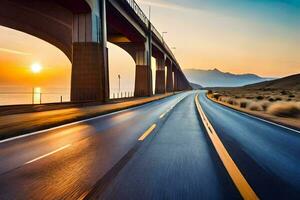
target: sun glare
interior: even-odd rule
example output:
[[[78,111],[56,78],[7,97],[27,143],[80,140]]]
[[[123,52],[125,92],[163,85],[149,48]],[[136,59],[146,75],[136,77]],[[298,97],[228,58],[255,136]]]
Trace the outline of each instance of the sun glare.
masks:
[[[32,72],[35,73],[40,73],[42,69],[42,66],[40,64],[36,63],[34,64],[32,64],[31,69]]]

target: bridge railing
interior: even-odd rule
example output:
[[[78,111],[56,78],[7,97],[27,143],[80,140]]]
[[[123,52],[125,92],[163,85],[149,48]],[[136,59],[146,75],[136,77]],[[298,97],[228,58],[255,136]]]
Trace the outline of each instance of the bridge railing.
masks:
[[[139,6],[135,1],[136,0],[126,0],[127,2],[134,11],[145,24],[147,27],[148,25],[148,23],[149,21],[147,17]]]
[[[137,3],[136,4],[135,0],[126,0],[126,1],[143,22],[146,26],[147,28],[149,24],[149,20]],[[163,45],[165,48],[170,54],[172,58],[176,61],[175,57],[168,45],[165,43],[163,38],[159,31],[150,23],[151,25],[151,29],[152,31],[159,40]]]

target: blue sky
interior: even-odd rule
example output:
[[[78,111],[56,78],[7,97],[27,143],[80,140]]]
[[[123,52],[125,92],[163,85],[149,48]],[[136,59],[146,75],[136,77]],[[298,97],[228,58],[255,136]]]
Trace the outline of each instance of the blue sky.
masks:
[[[170,45],[177,47],[175,53],[182,64],[184,68],[194,68],[209,69],[217,67],[222,70],[240,73],[252,72],[267,76],[283,76],[295,73],[300,73],[300,0],[184,0],[138,0],[138,2],[147,14],[148,7],[152,6],[152,21],[159,31],[167,31],[166,39]]]

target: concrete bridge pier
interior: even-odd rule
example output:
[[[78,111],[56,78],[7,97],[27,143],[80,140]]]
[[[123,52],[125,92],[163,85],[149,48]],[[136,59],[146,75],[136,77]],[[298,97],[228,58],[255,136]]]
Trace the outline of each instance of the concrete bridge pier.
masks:
[[[135,79],[135,88],[134,95],[135,97],[139,97],[152,96],[153,94],[153,89],[152,84],[153,78],[152,80],[151,59],[152,54],[151,45],[151,40],[149,36],[147,40],[145,43],[137,44],[135,44],[135,50],[136,48],[135,55],[136,68]]]
[[[164,57],[162,58],[156,58],[156,63],[157,67],[156,72],[156,76],[155,93],[158,94],[164,94],[166,91],[166,83],[165,66],[165,59]]]
[[[174,86],[173,73],[173,69],[172,64],[173,66],[172,62],[168,62],[170,63],[167,63],[167,77],[166,88],[167,92],[173,92],[174,90]]]
[[[179,81],[180,81],[179,78],[179,74],[177,69],[175,68],[173,69],[174,75],[174,91],[179,91],[179,84],[180,86]]]
[[[87,13],[74,14],[73,19],[73,33],[72,64],[71,87],[71,101],[75,102],[82,101],[99,101],[103,102],[107,100],[109,96],[108,63],[108,55],[106,43],[106,24],[105,1],[99,1],[101,10],[97,13],[92,10],[91,12]]]
[[[182,72],[181,72],[177,69],[175,69],[174,72],[174,91],[182,91],[186,90],[191,89],[189,84],[187,80],[185,78]]]

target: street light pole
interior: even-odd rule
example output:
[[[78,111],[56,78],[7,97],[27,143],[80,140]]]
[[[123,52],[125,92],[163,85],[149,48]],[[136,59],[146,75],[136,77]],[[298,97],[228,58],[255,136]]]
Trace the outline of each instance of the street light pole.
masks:
[[[119,81],[119,94],[121,90],[121,82],[120,81],[121,77],[119,73],[118,77]]]
[[[166,32],[162,32],[162,37],[164,43],[164,35],[168,33],[169,32],[164,31]]]

